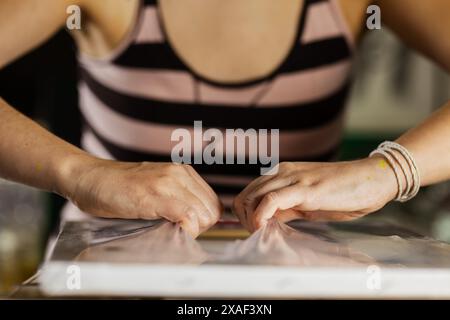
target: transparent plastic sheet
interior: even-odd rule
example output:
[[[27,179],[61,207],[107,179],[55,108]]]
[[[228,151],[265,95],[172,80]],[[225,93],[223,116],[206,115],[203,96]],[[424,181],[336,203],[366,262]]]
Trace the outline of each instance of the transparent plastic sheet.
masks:
[[[375,262],[368,256],[341,244],[325,241],[315,236],[298,231],[273,219],[264,227],[245,240],[237,240],[226,245],[221,253],[208,253],[201,247],[200,243],[191,238],[179,225],[165,222],[155,226],[133,230],[132,234],[124,237],[121,233],[109,234],[110,238],[96,238],[92,241],[94,245],[83,250],[75,260],[84,261],[127,262],[173,264],[199,264],[203,263],[236,264],[242,264],[317,266],[355,266]]]
[[[226,239],[228,240],[193,239],[178,225],[167,222],[158,223],[152,222],[97,220],[99,221],[79,222],[68,224],[61,235],[51,260],[62,261],[74,260],[78,261],[157,264],[195,264],[268,265],[318,267],[348,267],[375,264],[380,266],[401,267],[427,267],[450,268],[450,245],[406,231],[388,224],[375,224],[371,222],[343,223],[317,223],[301,222],[288,225],[272,220],[264,227],[244,240]]]
[[[385,264],[395,265],[399,267],[450,267],[450,245],[446,243],[440,242],[430,238],[404,238],[397,235],[387,236],[359,235],[358,237],[347,235],[341,241],[356,250],[363,250],[367,254],[377,261],[381,261]]]
[[[327,223],[316,224],[311,222],[295,224],[296,229],[300,231],[314,234],[321,238],[334,242],[339,243],[356,251],[361,252],[370,257],[380,265],[395,267],[447,268],[450,268],[450,244],[426,237],[404,228],[380,221],[357,221],[351,222],[325,224]]]
[[[238,240],[228,246],[223,255],[216,259],[223,263],[279,265],[318,266],[355,266],[369,264],[375,262],[372,258],[358,251],[352,249],[347,246],[323,240],[321,238],[305,233],[301,232],[289,226],[272,218],[264,227],[257,231],[246,240]]]
[[[97,238],[97,244],[85,249],[79,254],[75,260],[80,261],[126,262],[149,263],[174,264],[199,264],[205,261],[208,255],[197,242],[182,229],[179,224],[175,224],[167,222],[163,222],[159,224],[142,229],[129,236],[116,235],[111,238],[104,238],[100,244]]]
[[[82,295],[182,297],[330,297],[341,298],[358,296],[395,298],[402,297],[450,297],[450,245],[418,235],[404,228],[363,219],[354,222],[336,223],[324,223],[297,221],[288,225],[273,221],[244,240],[237,240],[236,231],[243,229],[237,224],[219,224],[195,241],[180,226],[165,222],[106,219],[93,220],[69,222],[63,227],[50,260],[45,263],[37,280],[44,293],[51,295]],[[80,290],[73,290],[67,287],[67,281],[77,274],[67,273],[74,265],[79,267]],[[378,272],[382,272],[381,290],[373,291],[367,281],[381,276]]]

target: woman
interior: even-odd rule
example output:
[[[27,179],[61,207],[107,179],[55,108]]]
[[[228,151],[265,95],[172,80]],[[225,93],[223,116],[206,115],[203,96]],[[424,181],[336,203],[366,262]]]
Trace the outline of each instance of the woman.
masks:
[[[324,163],[332,158],[339,144],[352,54],[363,30],[369,0],[227,0],[142,1],[136,0],[31,0],[17,1],[8,0],[0,2],[0,68],[39,44],[65,24],[67,6],[77,4],[82,10],[82,30],[71,30],[80,51],[80,107],[86,123],[83,135],[83,151],[57,138],[17,112],[4,101],[0,102],[0,176],[62,194],[83,211],[102,217],[154,219],[162,218],[181,223],[194,237],[218,221],[223,204],[231,206],[235,194],[246,187],[234,200],[234,209],[244,226],[253,231],[274,215],[284,221],[298,218],[321,220],[345,220],[375,211],[396,197],[409,196],[411,188],[450,179],[450,139],[442,138],[450,135],[450,104],[444,106],[423,124],[400,137],[397,142],[406,149],[379,150],[373,157],[349,162]],[[277,174],[260,177],[251,182],[259,173],[253,165],[180,165],[169,161],[172,148],[171,133],[178,128],[191,128],[199,119],[206,128],[280,129],[279,148],[281,164]],[[408,43],[450,71],[450,3],[446,0],[381,0],[374,3],[381,7],[382,21]],[[66,212],[77,212],[70,205]]]

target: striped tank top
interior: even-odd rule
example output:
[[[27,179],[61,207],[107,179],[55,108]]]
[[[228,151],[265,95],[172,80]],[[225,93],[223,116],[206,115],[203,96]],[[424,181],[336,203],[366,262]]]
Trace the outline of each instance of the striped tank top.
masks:
[[[85,121],[82,138],[82,147],[91,154],[103,158],[137,162],[143,161],[160,162],[171,161],[171,152],[176,142],[171,141],[171,134],[175,129],[184,128],[193,133],[194,121],[202,121],[203,131],[209,128],[226,129],[279,129],[279,161],[326,161],[334,158],[340,142],[343,123],[345,100],[348,90],[353,42],[336,0],[305,0],[296,32],[296,40],[282,63],[270,74],[260,79],[244,83],[222,84],[206,79],[189,68],[174,51],[167,39],[155,0],[143,0],[133,29],[108,59],[95,59],[80,54],[80,79],[79,88],[81,112]],[[260,174],[261,164],[192,164],[198,173],[206,180],[219,195],[226,207],[230,206],[234,196],[253,179]],[[247,149],[244,157],[249,156]]]

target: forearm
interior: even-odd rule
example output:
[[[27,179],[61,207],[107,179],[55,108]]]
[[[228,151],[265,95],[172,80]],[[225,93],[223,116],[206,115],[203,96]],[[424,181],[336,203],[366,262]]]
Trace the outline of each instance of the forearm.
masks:
[[[410,130],[401,136],[397,141],[411,152],[417,163],[421,179],[421,185],[423,186],[443,181],[450,179],[450,100],[447,104],[431,115],[428,119],[418,126]]]
[[[0,99],[0,177],[26,184],[31,186],[50,191],[66,196],[71,192],[71,180],[75,180],[87,166],[91,164],[94,158],[78,148],[58,138],[36,123],[18,112],[8,105],[4,100]]]

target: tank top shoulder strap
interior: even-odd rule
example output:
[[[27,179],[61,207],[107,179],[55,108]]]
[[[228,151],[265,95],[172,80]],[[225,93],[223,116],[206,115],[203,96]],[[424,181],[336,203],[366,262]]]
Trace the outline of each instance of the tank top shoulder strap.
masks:
[[[157,0],[141,0],[145,6],[151,5],[156,6],[157,4]]]

